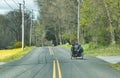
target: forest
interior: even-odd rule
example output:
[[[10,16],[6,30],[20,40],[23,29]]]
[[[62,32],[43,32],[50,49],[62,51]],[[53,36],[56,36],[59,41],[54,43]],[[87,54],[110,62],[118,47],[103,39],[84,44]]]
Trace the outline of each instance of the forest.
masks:
[[[120,43],[120,0],[80,0],[80,39],[80,43],[83,44],[88,44],[88,43],[96,45],[100,45],[104,46],[118,44]],[[67,42],[71,43],[73,40],[77,38],[77,27],[78,21],[77,23],[78,7],[77,9],[78,4],[77,0],[37,0],[38,5],[40,9],[40,16],[38,22],[39,20],[40,29],[42,28],[43,32],[42,30],[41,33],[45,32],[45,36],[43,36],[43,39],[51,40],[55,45],[62,44],[66,43]]]
[[[45,46],[55,44],[53,45],[58,45],[68,43],[73,43],[71,42],[77,39],[77,32],[78,18],[77,20],[78,12],[78,1],[76,0],[37,0],[36,2],[36,6],[37,4],[39,8],[39,16],[36,20],[32,20],[32,18],[30,12],[26,11],[25,16],[25,44],[28,45],[29,45],[30,37],[30,30],[32,27],[32,45],[41,46]],[[80,13],[79,11],[80,17],[79,21],[80,23],[80,44],[89,44],[107,46],[109,45],[120,44],[120,0],[80,0]],[[15,11],[11,11],[5,15],[0,15],[0,32],[1,30],[0,37],[0,49],[7,48],[8,48],[14,44],[16,42],[21,41],[21,12],[18,10],[13,10]],[[31,19],[32,21],[32,26],[30,29],[31,23]]]

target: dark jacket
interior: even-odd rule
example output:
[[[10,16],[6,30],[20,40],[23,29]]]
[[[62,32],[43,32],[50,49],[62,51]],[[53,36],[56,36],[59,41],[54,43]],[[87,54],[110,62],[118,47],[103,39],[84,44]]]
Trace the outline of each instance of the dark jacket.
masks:
[[[72,52],[77,51],[81,53],[83,52],[83,49],[81,45],[77,44],[73,44],[71,48],[71,50]]]

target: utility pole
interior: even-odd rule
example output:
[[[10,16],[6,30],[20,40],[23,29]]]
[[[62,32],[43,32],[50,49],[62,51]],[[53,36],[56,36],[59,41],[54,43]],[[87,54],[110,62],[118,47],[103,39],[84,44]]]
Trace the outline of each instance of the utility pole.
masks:
[[[22,52],[24,49],[24,11],[25,5],[25,1],[23,0],[22,13]]]
[[[21,41],[22,40],[21,37],[22,33],[21,32],[22,29],[21,28],[22,20],[21,22],[22,14],[22,5],[23,4],[19,3],[19,16],[20,24],[18,32],[19,30],[19,34],[18,38],[19,36],[18,40]]]
[[[37,33],[35,36],[36,45],[37,47],[38,38]]]
[[[81,1],[77,0],[78,4],[78,21],[77,34],[77,41],[79,44],[80,40],[79,42],[80,38],[80,2]]]
[[[33,19],[32,21],[33,17],[33,9],[31,12],[31,22],[30,31],[30,35],[29,46],[31,46],[32,37],[32,33],[33,23]]]
[[[80,43],[80,4],[84,1],[82,0],[77,0],[78,4],[78,21],[77,34],[77,42]]]
[[[23,4],[19,3],[19,7],[20,17],[21,15],[21,5]]]
[[[118,10],[118,26],[120,29],[120,10]],[[118,0],[118,9],[120,9],[120,0]]]

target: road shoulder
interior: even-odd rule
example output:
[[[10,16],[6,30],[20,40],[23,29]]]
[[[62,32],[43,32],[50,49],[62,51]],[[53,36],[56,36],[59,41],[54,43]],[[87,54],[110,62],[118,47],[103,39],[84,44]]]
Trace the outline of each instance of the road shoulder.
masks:
[[[116,64],[116,63],[120,62],[120,56],[95,56],[98,58],[112,64]]]

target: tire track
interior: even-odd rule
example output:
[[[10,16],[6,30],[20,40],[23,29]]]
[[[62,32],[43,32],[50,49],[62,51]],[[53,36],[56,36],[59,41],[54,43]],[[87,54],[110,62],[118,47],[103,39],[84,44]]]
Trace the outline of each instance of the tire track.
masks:
[[[14,77],[13,78],[16,78],[28,71],[33,69],[36,68],[36,65],[40,65],[40,64],[43,64],[42,68],[40,68],[40,70],[44,67],[44,63],[40,63],[41,60],[39,60],[40,56],[42,55],[43,51],[39,53],[39,55],[38,55],[38,62],[35,64],[35,66],[33,66],[18,74]],[[25,64],[25,65],[31,65],[31,64]],[[33,65],[33,64],[32,65]]]

